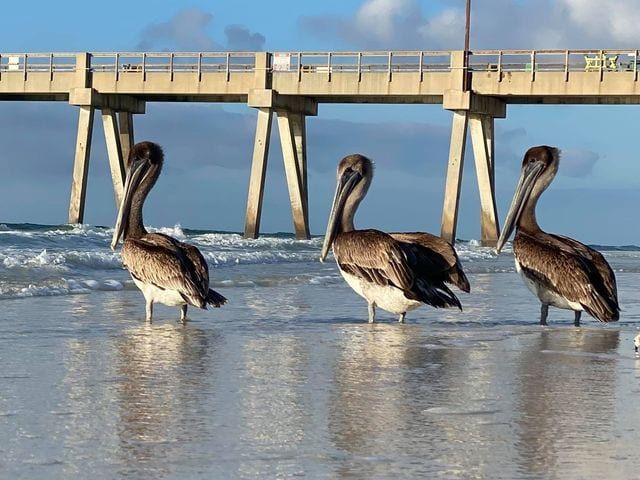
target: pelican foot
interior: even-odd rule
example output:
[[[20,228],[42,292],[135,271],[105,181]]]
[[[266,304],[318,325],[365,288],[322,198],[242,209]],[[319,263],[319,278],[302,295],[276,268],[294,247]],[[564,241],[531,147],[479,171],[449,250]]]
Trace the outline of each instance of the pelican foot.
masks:
[[[400,314],[398,322],[402,324],[406,323],[405,322],[405,320],[406,312],[404,312]]]
[[[187,305],[183,305],[182,307],[181,305],[181,315],[180,319],[183,324],[187,322],[188,318],[187,317],[187,311],[188,307]]]

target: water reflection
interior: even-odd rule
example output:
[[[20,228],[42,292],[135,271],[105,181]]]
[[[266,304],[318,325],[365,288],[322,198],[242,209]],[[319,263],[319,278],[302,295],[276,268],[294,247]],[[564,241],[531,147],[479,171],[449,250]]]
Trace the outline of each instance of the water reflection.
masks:
[[[296,453],[308,430],[312,414],[309,399],[305,392],[305,384],[307,380],[308,356],[308,346],[297,336],[286,334],[249,339],[243,346],[241,354],[242,368],[242,377],[240,381],[241,442],[243,450],[258,452],[261,458],[272,458],[270,462],[264,463],[254,456],[250,456],[240,464],[238,472],[241,476],[249,478],[299,475],[303,474]]]
[[[120,442],[120,452],[124,473],[143,471],[147,473],[162,473],[162,467],[171,463],[181,456],[183,444],[189,445],[193,439],[205,439],[211,434],[207,430],[206,417],[212,413],[210,404],[206,410],[200,400],[211,391],[209,371],[211,343],[217,337],[207,337],[204,331],[193,326],[166,325],[146,325],[127,330],[119,340],[116,349],[116,369],[119,376],[118,423],[117,429]]]
[[[616,376],[615,362],[619,341],[619,330],[581,329],[543,329],[518,358],[518,379],[514,409],[517,427],[517,440],[515,444],[522,473],[557,477],[570,461],[575,475],[580,467],[593,474],[594,459],[601,457],[606,439],[610,436],[615,404]]]
[[[344,330],[341,339],[342,344],[339,358],[334,368],[335,386],[330,412],[329,426],[335,445],[340,449],[356,455],[368,455],[381,438],[388,432],[401,416],[404,408],[401,370],[404,359],[404,344],[408,340],[405,326],[379,324],[370,326],[366,325],[356,329],[350,326]],[[380,389],[384,389],[384,395],[380,395]]]
[[[430,336],[415,326],[377,325],[343,332],[340,354],[334,369],[335,385],[329,415],[330,439],[338,450],[348,455],[339,465],[340,477],[385,476],[399,467],[413,475],[492,476],[499,470],[506,478],[520,474],[546,476],[560,469],[559,462],[578,451],[594,454],[610,435],[615,398],[615,365],[619,334],[617,330],[566,329],[539,331],[532,337],[528,329],[521,334],[493,330],[486,334],[481,331]],[[517,431],[516,452],[513,448],[513,430]],[[589,458],[581,458],[582,465],[588,470]]]
[[[412,325],[378,324],[354,329],[351,325],[342,332],[340,350],[333,372],[334,384],[328,422],[331,441],[339,451],[347,455],[338,468],[340,477],[357,477],[361,478],[385,476],[395,469],[389,462],[402,462],[412,474],[429,473],[421,470],[419,458],[433,458],[433,450],[436,446],[424,412],[431,402],[444,402],[447,396],[446,377],[453,378],[459,373],[457,353],[443,348],[431,348],[420,345],[421,326]]]
[[[265,296],[264,290],[249,290],[245,295],[244,300],[247,306],[256,316],[262,322],[266,319],[291,320],[295,320],[310,309],[310,305],[304,298],[303,292],[296,288],[286,291],[282,289],[270,289],[269,295]]]

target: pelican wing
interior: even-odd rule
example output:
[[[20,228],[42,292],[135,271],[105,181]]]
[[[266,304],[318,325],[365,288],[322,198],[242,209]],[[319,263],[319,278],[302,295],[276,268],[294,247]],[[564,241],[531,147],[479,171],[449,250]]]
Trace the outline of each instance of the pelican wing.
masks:
[[[619,320],[619,308],[613,273],[601,254],[593,255],[595,251],[574,240],[546,234],[535,237],[519,231],[514,240],[514,253],[525,274],[570,301],[579,303],[593,317],[605,322]],[[607,266],[602,271],[601,261]]]
[[[393,238],[401,243],[402,247],[412,251],[412,255],[416,260],[416,268],[420,275],[430,279],[436,279],[455,285],[467,294],[470,290],[470,285],[454,248],[451,244],[440,237],[424,232],[404,233],[389,233]]]
[[[333,248],[336,259],[341,269],[345,272],[359,277],[366,281],[383,286],[393,286],[401,290],[407,298],[417,300],[437,308],[455,306],[461,309],[461,305],[458,299],[440,279],[427,275],[422,271],[427,261],[420,261],[424,257],[428,257],[427,253],[405,244],[394,239],[391,235],[375,230],[360,230],[338,234],[334,243]]]
[[[585,245],[578,241],[568,237],[554,234],[549,235],[561,243],[572,248],[589,261],[592,266],[596,269],[602,281],[602,285],[606,292],[607,297],[615,299],[617,305],[617,285],[615,275],[609,264],[600,252]]]
[[[414,283],[414,276],[408,265],[405,253],[390,235],[376,230],[359,230],[339,234],[334,242],[333,249],[336,260],[342,270],[376,284],[383,286],[394,286],[402,290],[410,290]]]
[[[208,264],[197,247],[186,243],[180,242],[180,245],[188,258],[191,262],[194,268],[196,276],[200,283],[201,291],[206,292],[209,288],[209,277]]]
[[[160,234],[148,234],[139,239],[127,239],[122,250],[123,264],[131,273],[134,277],[144,282],[152,284],[162,289],[176,290],[191,304],[200,308],[204,308],[208,290],[208,274],[206,289],[204,288],[203,279],[186,250],[181,247],[182,243],[170,237]]]

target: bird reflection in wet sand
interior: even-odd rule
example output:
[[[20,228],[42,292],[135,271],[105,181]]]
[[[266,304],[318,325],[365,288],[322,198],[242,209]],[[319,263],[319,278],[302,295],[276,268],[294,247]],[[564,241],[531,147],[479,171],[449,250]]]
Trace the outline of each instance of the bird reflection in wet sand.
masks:
[[[616,355],[619,344],[619,330],[606,330],[585,329],[581,330],[540,331],[527,345],[528,340],[521,340],[521,353],[517,359],[517,382],[515,386],[516,399],[513,412],[518,440],[515,445],[521,470],[538,478],[613,478],[603,471],[597,476],[599,459],[616,453],[614,421],[616,405]]]
[[[453,284],[466,293],[470,291],[469,283],[453,246],[441,238],[427,233],[387,233],[377,230],[356,230],[353,221],[356,209],[366,194],[373,178],[373,163],[366,157],[356,154],[342,158],[337,171],[337,185],[321,253],[320,260],[324,261],[331,246],[341,274],[352,289],[368,302],[369,323],[375,322],[376,306],[397,315],[400,323],[404,322],[406,313],[424,304],[437,308],[456,307],[462,310],[461,302],[446,284]]]
[[[241,433],[240,442],[243,460],[238,470],[241,477],[252,478],[279,478],[300,476],[303,471],[297,463],[290,458],[292,452],[299,451],[307,438],[306,434],[312,429],[311,422],[313,406],[308,395],[308,373],[310,368],[305,336],[285,334],[271,334],[248,339],[238,353],[242,369],[237,378],[238,403],[233,406],[235,420],[239,422],[238,429]],[[254,456],[272,457],[270,465],[260,465],[244,453],[245,450],[255,452]]]
[[[171,325],[156,326],[146,325],[125,331],[118,343],[116,352],[119,396],[118,434],[125,468],[145,470],[147,464],[160,469],[169,465],[181,455],[183,443],[188,448],[199,438],[206,438],[208,434],[206,420],[212,416],[211,405],[205,406],[204,398],[208,395],[210,373],[207,367],[210,362],[211,338],[202,330]]]
[[[465,472],[465,476],[452,478],[483,478],[487,476],[486,465],[482,465],[483,455],[504,454],[498,449],[490,450],[492,446],[483,435],[488,431],[502,433],[493,427],[482,425],[492,414],[466,413],[470,410],[486,408],[486,397],[494,395],[495,373],[488,368],[474,368],[474,360],[483,364],[489,356],[494,360],[495,352],[488,349],[446,346],[455,339],[445,334],[434,337],[409,326],[400,330],[383,324],[369,327],[364,331],[351,329],[345,331],[334,369],[335,391],[331,398],[329,425],[332,443],[349,457],[339,468],[339,478],[387,478],[400,469],[406,478],[431,478],[455,470]]]
[[[405,329],[392,328],[388,325],[375,325],[372,330],[363,331],[347,329],[342,336],[342,343],[334,369],[335,387],[330,406],[328,423],[333,442],[338,448],[356,457],[382,455],[394,450],[394,446],[405,441],[406,437],[400,434],[407,415],[407,401],[402,380],[402,373],[405,351],[405,344],[410,336]],[[371,470],[360,470],[359,474],[366,477],[376,473],[375,465],[370,465]],[[348,464],[342,473],[347,476],[355,472]],[[381,389],[385,392],[384,396],[376,395]]]
[[[125,239],[122,251],[123,264],[129,271],[134,282],[143,293],[146,301],[146,318],[150,323],[153,313],[153,303],[160,303],[171,306],[181,306],[181,321],[186,321],[188,304],[206,310],[208,305],[219,307],[226,303],[226,298],[209,288],[209,274],[207,262],[197,248],[161,233],[148,233],[143,224],[142,209],[144,201],[160,175],[164,160],[163,152],[160,146],[152,142],[140,142],[132,148],[128,159],[127,172],[122,200],[110,247],[115,248],[121,236]]]
[[[598,320],[605,322],[618,321],[620,308],[618,303],[616,278],[609,264],[599,252],[571,238],[544,232],[538,225],[535,211],[538,199],[550,184],[558,171],[560,150],[547,146],[531,147],[524,156],[521,174],[497,247],[498,254],[514,229],[516,230],[513,246],[516,268],[528,289],[538,297],[541,303],[540,325],[547,325],[548,306],[575,311],[574,325],[579,327],[581,314],[584,310]]]

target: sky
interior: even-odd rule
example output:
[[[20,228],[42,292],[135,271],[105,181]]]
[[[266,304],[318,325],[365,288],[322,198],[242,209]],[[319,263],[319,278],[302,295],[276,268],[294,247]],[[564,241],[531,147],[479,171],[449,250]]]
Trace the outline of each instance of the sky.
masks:
[[[36,2],[11,2],[4,6],[0,52],[265,50],[269,51],[404,50],[462,49],[465,0],[327,0],[320,2],[239,0],[176,2],[172,1]],[[572,236],[590,244],[640,244],[636,209],[640,202],[640,169],[637,126],[640,122],[638,106],[526,106],[508,106],[507,118],[496,120],[496,185],[499,218],[505,219],[524,153],[531,145],[548,144],[563,150],[558,177],[539,202],[538,219],[544,230]],[[376,178],[356,217],[357,227],[439,232],[452,114],[435,105],[319,105],[318,116],[307,119],[311,232],[323,234],[335,185],[335,166],[344,155],[360,152],[376,161]],[[256,116],[247,105],[147,103],[146,115],[135,115],[135,140],[153,140],[165,147],[165,168],[145,207],[145,223],[242,232]],[[64,102],[0,102],[0,223],[65,223],[67,216],[78,111]],[[640,10],[634,0],[473,0],[471,49],[640,48]],[[96,117],[89,177],[85,221],[97,225],[113,225],[116,211],[101,123]],[[277,129],[273,127],[262,222],[263,232],[293,231]],[[468,239],[479,237],[479,206],[472,151],[468,143],[457,237]]]

